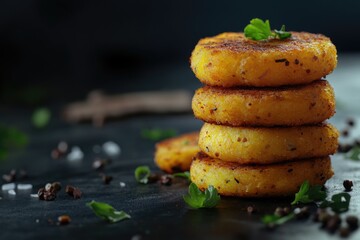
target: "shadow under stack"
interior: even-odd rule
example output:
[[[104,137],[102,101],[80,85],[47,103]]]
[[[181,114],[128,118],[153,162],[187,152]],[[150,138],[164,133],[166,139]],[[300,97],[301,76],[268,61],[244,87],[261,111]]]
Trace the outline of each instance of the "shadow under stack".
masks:
[[[336,48],[327,37],[317,34],[292,32],[292,37],[284,40],[274,39],[263,41],[255,41],[248,39],[241,33],[225,33],[198,41],[191,57],[191,67],[197,77],[205,86],[197,90],[193,98],[192,107],[195,117],[205,122],[200,132],[199,141],[200,152],[193,161],[190,171],[192,181],[203,191],[211,185],[215,187],[221,195],[245,197],[269,197],[294,195],[306,179],[312,185],[323,185],[333,174],[329,155],[334,154],[337,150],[339,134],[335,127],[325,121],[335,113],[335,102],[334,91],[328,82],[323,78],[335,69],[337,62]]]

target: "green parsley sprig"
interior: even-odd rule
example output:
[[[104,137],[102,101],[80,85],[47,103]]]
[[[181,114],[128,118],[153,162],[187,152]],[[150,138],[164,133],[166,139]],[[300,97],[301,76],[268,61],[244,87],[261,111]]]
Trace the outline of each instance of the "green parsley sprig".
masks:
[[[294,219],[295,215],[293,212],[289,214],[284,216],[280,216],[275,214],[268,214],[262,217],[261,219],[263,223],[269,226],[276,226],[281,225],[293,219]]]
[[[0,160],[5,159],[8,155],[9,151],[13,149],[18,149],[24,147],[28,142],[28,138],[26,134],[16,128],[12,127],[8,127],[1,124],[0,125]]]
[[[330,207],[334,212],[339,213],[345,212],[348,211],[351,197],[349,194],[344,192],[345,193],[339,193],[332,196],[331,201],[326,200],[321,203],[319,207],[322,208]]]
[[[261,40],[276,39],[276,38],[281,40],[285,39],[290,38],[292,34],[291,33],[286,31],[285,29],[285,25],[282,25],[281,29],[272,31],[271,29],[269,20],[263,21],[264,20],[257,18],[253,18],[250,22],[244,29],[244,33],[247,38],[258,41]]]
[[[353,147],[348,153],[347,152],[345,156],[350,159],[353,160],[357,161],[360,160],[360,147],[358,146]]]
[[[191,183],[188,190],[188,194],[184,196],[183,197],[184,201],[192,208],[196,209],[203,208],[212,208],[216,206],[219,202],[220,200],[220,196],[217,191],[213,186],[209,186],[203,193],[194,183]]]
[[[181,177],[187,179],[189,181],[191,181],[190,176],[190,172],[188,171],[186,171],[181,173],[177,173],[171,174],[175,177]]]
[[[49,109],[45,108],[38,108],[33,112],[31,120],[32,120],[32,124],[37,128],[42,128],[46,127],[49,123],[51,118],[51,113]]]
[[[114,208],[110,205],[106,203],[101,202],[97,202],[93,200],[93,201],[90,202],[86,204],[97,216],[111,223],[113,223],[121,221],[125,219],[129,219],[132,217],[123,211],[119,211]]]
[[[151,172],[149,167],[144,165],[136,168],[134,173],[136,181],[142,184],[146,184],[148,183]]]
[[[309,182],[308,181],[304,181],[299,190],[298,193],[295,194],[295,198],[293,202],[291,204],[293,205],[299,203],[299,202],[307,204],[305,203],[308,203],[318,201],[323,201],[325,200],[327,195],[322,186],[318,185],[310,186]]]
[[[155,128],[153,129],[146,129],[142,130],[141,135],[144,139],[146,139],[154,141],[158,141],[178,135],[177,134],[177,132],[173,129],[161,129]]]

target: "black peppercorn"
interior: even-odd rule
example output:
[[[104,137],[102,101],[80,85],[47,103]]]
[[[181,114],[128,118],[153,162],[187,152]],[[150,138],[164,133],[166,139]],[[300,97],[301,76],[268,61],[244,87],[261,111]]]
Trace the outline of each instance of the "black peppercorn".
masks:
[[[344,180],[343,183],[343,185],[346,191],[351,191],[353,186],[353,182],[350,180]]]
[[[352,215],[348,216],[347,215],[346,219],[345,219],[348,225],[351,230],[354,230],[358,228],[358,218],[355,216],[350,216]]]

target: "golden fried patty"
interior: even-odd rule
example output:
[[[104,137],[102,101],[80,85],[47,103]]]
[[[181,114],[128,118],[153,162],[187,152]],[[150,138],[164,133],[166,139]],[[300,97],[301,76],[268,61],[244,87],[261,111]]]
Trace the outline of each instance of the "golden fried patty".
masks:
[[[320,80],[304,85],[298,85],[290,87],[270,88],[226,88],[205,86],[197,90],[192,101],[192,107],[195,117],[207,122],[233,126],[294,126],[319,123],[331,117],[335,112],[335,101],[334,92],[330,84],[325,80]]]
[[[194,133],[183,134],[183,135],[165,140],[156,144],[155,157],[155,162],[158,167],[164,171],[170,173],[184,171],[189,171],[191,163],[194,157],[200,150],[198,146],[198,142],[199,132],[192,132]]]
[[[307,179],[311,185],[323,185],[327,180],[333,176],[333,172],[329,157],[316,158],[298,161],[294,161],[280,164],[260,165],[241,165],[231,162],[226,162],[207,157],[203,154],[199,154],[192,163],[190,173],[191,179],[200,189],[204,190],[210,185],[214,186],[221,195],[245,197],[263,197],[290,196],[297,192],[302,183]]]
[[[191,57],[191,67],[197,78],[202,82],[208,85],[228,87],[235,86],[253,86],[257,87],[291,85],[308,83],[325,76],[332,72],[337,64],[337,51],[330,39],[322,35],[303,32],[292,32],[292,37],[288,39],[282,40],[275,39],[264,41],[255,41],[246,38],[243,33],[225,33],[212,37],[205,38],[200,40],[193,51]]]
[[[330,124],[323,124],[310,126],[288,127],[266,128],[232,127],[218,125],[205,123],[200,131],[199,142],[200,149],[209,156],[214,158],[218,158],[224,161],[236,162],[240,164],[267,164],[298,159],[326,156],[336,152],[338,145],[338,138],[339,134],[336,128]]]

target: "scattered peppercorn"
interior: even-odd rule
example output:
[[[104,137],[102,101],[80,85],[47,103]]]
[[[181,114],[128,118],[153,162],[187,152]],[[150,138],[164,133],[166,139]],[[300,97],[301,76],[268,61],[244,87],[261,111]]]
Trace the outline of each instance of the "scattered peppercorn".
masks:
[[[349,131],[347,130],[343,130],[341,133],[342,136],[344,137],[348,137],[349,135]]]
[[[51,151],[51,155],[52,159],[55,159],[56,160],[60,158],[61,156],[61,154],[59,150],[58,149],[54,149]]]
[[[247,207],[247,212],[248,214],[252,214],[257,212],[257,210],[253,205],[252,207],[251,205]]]
[[[153,183],[158,181],[159,179],[160,181],[160,175],[152,173],[151,174],[148,178],[148,183]]]
[[[56,196],[57,192],[61,189],[61,185],[59,182],[55,182],[53,183],[48,183],[44,186],[46,187],[41,188],[38,190],[38,194],[39,200],[52,201],[56,199]]]
[[[335,232],[339,227],[341,223],[341,217],[340,219],[339,215],[335,214],[336,215],[331,216],[328,220],[326,224],[326,229],[331,233],[335,233]]]
[[[48,201],[52,201],[56,199],[56,194],[54,192],[48,191],[44,191],[43,198],[42,200]],[[40,197],[39,198],[40,200]]]
[[[52,190],[55,192],[59,192],[61,190],[61,186],[62,187],[60,182],[53,182],[51,185]]]
[[[96,159],[95,159],[92,165],[93,169],[98,170],[103,170],[105,166],[106,166],[112,162],[108,159],[102,159],[98,158]]]
[[[343,183],[343,185],[346,191],[351,191],[353,186],[353,182],[350,180],[344,180]]]
[[[358,218],[355,216],[349,215],[351,216],[347,216],[345,220],[351,230],[354,230],[358,228]]]
[[[82,194],[82,191],[81,193],[80,189],[70,185],[67,185],[65,189],[65,192],[69,194],[68,195],[72,196],[74,199],[78,199],[81,198]]]
[[[353,119],[349,118],[348,120],[347,118],[347,125],[351,126],[352,128],[355,124],[355,121]]]
[[[66,225],[70,223],[71,222],[71,218],[67,215],[62,215],[58,217],[58,225]]]
[[[347,227],[340,227],[339,232],[341,237],[345,238],[349,236],[350,234],[350,229]]]
[[[62,155],[66,154],[68,150],[68,146],[67,142],[63,141],[62,141],[58,144],[57,148],[61,155]]]
[[[294,212],[297,219],[305,219],[309,218],[310,214],[310,210],[308,206],[304,206],[306,207],[298,208],[294,209]]]
[[[106,175],[102,175],[102,179],[104,184],[109,184],[113,179],[113,177],[111,176]]]
[[[60,141],[62,142],[59,142],[56,148],[51,151],[51,157],[54,159],[59,159],[65,155],[68,151],[68,144],[64,141]]]
[[[38,191],[38,193],[37,193],[40,200],[44,200],[44,195],[45,189],[44,188],[40,188]]]
[[[166,185],[168,186],[172,184],[172,177],[169,175],[162,175],[160,178],[160,182],[162,185]]]
[[[338,147],[338,152],[341,153],[346,153],[350,151],[353,147],[352,145],[348,144],[339,144]]]
[[[288,215],[288,213],[286,213],[283,207],[277,207],[274,212],[274,215],[276,215],[280,217],[282,217]]]
[[[7,174],[4,174],[2,177],[5,182],[14,182],[16,179],[16,171],[17,170],[13,169]]]

